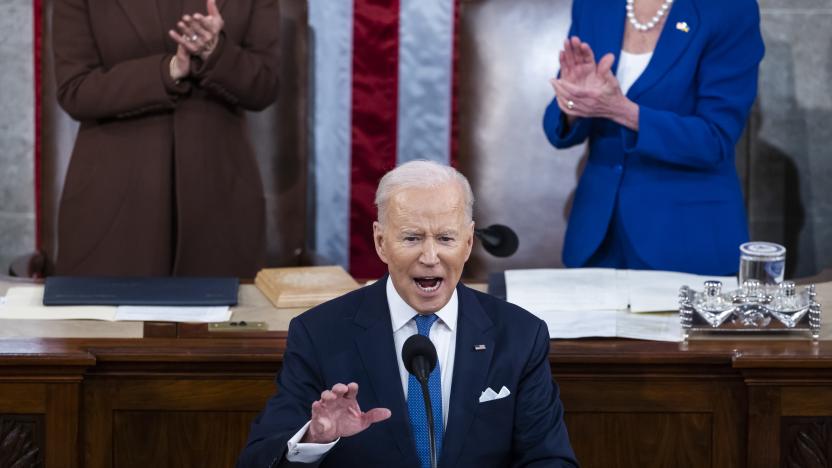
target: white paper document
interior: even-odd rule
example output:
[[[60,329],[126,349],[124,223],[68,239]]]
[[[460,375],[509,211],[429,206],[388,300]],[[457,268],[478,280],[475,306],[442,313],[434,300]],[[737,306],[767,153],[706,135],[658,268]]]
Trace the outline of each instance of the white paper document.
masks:
[[[549,269],[509,270],[505,272],[507,300],[524,308],[547,322],[551,338],[608,337],[620,337],[666,341],[679,341],[681,337],[681,328],[678,315],[678,291],[681,286],[687,285],[695,289],[702,289],[704,281],[711,279],[722,281],[724,290],[737,289],[736,277],[711,277],[673,272],[587,268],[571,269]],[[672,312],[669,314],[643,314],[646,312]]]
[[[678,294],[681,286],[686,285],[696,290],[703,290],[705,280],[717,280],[722,282],[722,291],[733,290],[737,288],[737,277],[721,277],[705,276],[675,272],[660,271],[622,270],[627,273],[627,280],[628,301],[631,312],[679,311]]]
[[[660,341],[678,342],[682,340],[682,331],[680,317],[676,314],[663,314],[659,315],[649,314],[635,314],[622,311],[617,313],[616,328],[616,337]]]
[[[672,314],[653,315],[649,314],[634,314],[623,311],[604,311],[600,310],[575,312],[557,311],[532,312],[546,322],[550,338],[567,339],[589,337],[615,337],[675,342],[681,340],[682,334],[679,317]]]
[[[591,310],[579,311],[545,310],[534,310],[526,309],[546,322],[549,332],[550,338],[610,337],[617,337],[617,311],[605,310],[589,311]]]
[[[43,306],[43,285],[13,287],[8,289],[4,301],[0,305],[0,319],[33,320],[76,320],[83,319],[113,321],[157,321],[201,323],[228,321],[232,315],[228,306],[204,307],[120,306]]]
[[[720,280],[723,284],[723,290],[737,289],[736,277],[713,277],[674,272],[637,270],[621,270],[598,268],[575,268],[571,269],[543,269],[509,270],[505,272],[507,300],[529,310],[558,310],[569,311],[592,310],[628,310],[636,312],[678,311],[678,293],[681,286],[686,285],[701,291],[705,280]]]
[[[22,286],[12,287],[7,290],[5,302],[0,308],[0,319],[35,320],[66,320],[87,319],[111,321],[115,320],[116,306],[54,306],[48,307],[43,305],[43,293],[44,289],[42,285],[35,286]]]
[[[589,268],[587,269],[542,269],[508,270],[505,273],[507,300],[530,311],[545,310],[569,311],[604,310],[609,311],[627,309],[627,292],[618,288],[622,283],[618,277],[626,272],[612,269]]]
[[[175,306],[168,307],[162,306],[119,306],[116,315],[116,320],[121,321],[165,321],[191,323],[198,323],[219,322],[228,321],[231,316],[231,312],[228,306],[185,307]]]

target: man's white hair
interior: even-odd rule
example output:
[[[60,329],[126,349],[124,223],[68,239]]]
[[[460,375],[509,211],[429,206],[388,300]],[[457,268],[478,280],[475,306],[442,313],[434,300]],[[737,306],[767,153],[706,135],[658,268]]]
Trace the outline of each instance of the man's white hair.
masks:
[[[427,160],[415,160],[403,164],[385,174],[380,181],[376,193],[375,202],[378,212],[378,221],[383,223],[386,219],[387,206],[391,197],[399,190],[411,188],[436,188],[455,181],[463,192],[465,213],[468,221],[473,220],[473,210],[474,196],[467,178],[453,167]]]

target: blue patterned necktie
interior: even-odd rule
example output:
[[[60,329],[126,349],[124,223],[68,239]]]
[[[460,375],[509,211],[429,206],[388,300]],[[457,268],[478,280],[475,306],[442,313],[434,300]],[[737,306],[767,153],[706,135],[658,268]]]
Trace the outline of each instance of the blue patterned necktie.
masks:
[[[407,400],[411,426],[414,437],[417,452],[423,468],[431,467],[429,437],[426,411],[420,384],[415,376],[411,374],[408,381],[408,395]],[[441,379],[440,366],[438,362],[436,366],[430,374],[428,380],[428,388],[432,407],[437,458],[437,463],[441,453],[443,434]],[[438,318],[435,314],[425,315],[420,314],[415,317],[417,328],[420,335],[429,337],[430,328]]]

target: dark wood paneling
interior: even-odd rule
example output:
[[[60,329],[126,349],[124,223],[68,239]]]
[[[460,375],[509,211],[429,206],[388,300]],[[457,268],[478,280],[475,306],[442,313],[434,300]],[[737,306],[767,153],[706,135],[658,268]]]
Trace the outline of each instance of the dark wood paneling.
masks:
[[[779,465],[780,435],[780,392],[778,388],[754,386],[749,389],[749,421],[748,460],[749,466],[772,467]]]
[[[233,466],[227,460],[233,453],[234,459],[244,444],[251,419],[264,407],[266,400],[276,391],[270,376],[260,379],[240,379],[231,371],[226,371],[212,379],[190,376],[182,369],[178,369],[178,378],[173,379],[162,374],[156,374],[155,378],[137,378],[127,375],[117,378],[91,378],[87,384],[84,399],[85,431],[84,446],[85,466],[90,468],[131,467]],[[204,369],[192,368],[193,373],[203,373]],[[153,460],[151,466],[144,462]]]
[[[37,449],[37,461],[32,463],[28,457],[24,463],[14,464],[10,460],[18,457],[9,454],[19,452],[19,442],[8,446],[10,438],[0,443],[0,468],[15,467],[45,466],[49,468],[75,468],[79,466],[80,383],[86,370],[96,362],[93,356],[62,340],[0,340],[0,415],[0,419],[22,421],[34,421],[34,439]],[[17,447],[13,451],[10,446]]]
[[[42,384],[20,383],[21,384],[9,383],[0,383],[0,413],[41,413],[45,411],[46,391],[46,386]]]
[[[51,467],[74,468],[79,466],[80,459],[79,446],[80,389],[78,384],[50,384],[47,389],[46,412],[46,466]]]
[[[827,468],[832,466],[832,418],[796,418],[788,417],[782,419],[782,441],[781,452],[783,456],[781,466],[799,468]]]
[[[812,447],[827,447],[828,419],[832,417],[832,343],[812,344],[796,341],[658,343],[629,340],[556,340],[551,343],[550,363],[560,387],[571,439],[584,466],[661,466],[762,467],[823,462],[823,452]],[[228,466],[242,443],[250,421],[274,391],[274,376],[281,366],[286,337],[213,339],[210,335],[202,338],[88,339],[0,339],[0,414],[43,416],[45,435],[42,456],[47,467],[179,466]]]
[[[43,467],[44,442],[44,424],[42,415],[0,415],[0,467],[19,468]]]
[[[147,411],[115,411],[113,421],[113,466],[119,468],[177,468],[181,467],[220,468],[231,467],[244,446],[251,422],[258,412],[229,411],[225,412],[200,411],[196,412],[176,411],[163,412]]]
[[[747,389],[741,380],[730,382],[722,383],[711,396],[714,401],[713,423],[714,427],[712,436],[714,441],[713,460],[712,467],[738,467],[747,466],[746,450],[748,427],[748,410]]]
[[[713,446],[713,417],[709,413],[573,413],[567,412],[566,422],[574,450],[583,467],[587,468],[598,467],[704,467],[711,466]]]
[[[236,380],[232,373],[219,378],[213,379],[188,378],[170,379],[160,376],[156,379],[91,379],[88,393],[103,393],[107,399],[108,407],[113,410],[140,410],[151,409],[177,411],[241,411],[261,409],[268,398],[276,391],[272,381]]]
[[[587,380],[580,382],[560,380],[562,399],[570,411],[585,412],[600,412],[623,411],[651,413],[699,412],[713,412],[715,397],[720,388],[717,384],[694,382],[674,382],[667,379],[655,379],[645,378],[640,381],[621,381],[599,382],[595,380]]]
[[[784,416],[814,416],[821,415],[832,416],[832,387],[826,387],[814,385],[810,388],[804,386],[786,386],[781,389],[781,403],[782,411]]]
[[[586,466],[743,466],[745,462],[744,446],[745,442],[747,405],[743,383],[738,379],[715,378],[715,373],[708,376],[702,374],[695,380],[682,373],[675,375],[645,375],[634,379],[632,375],[599,374],[593,378],[577,380],[573,375],[559,377],[561,397],[566,410],[568,430],[580,460]],[[675,440],[669,447],[677,446],[673,461],[667,458],[663,443]],[[629,450],[648,454],[649,463],[628,453]],[[663,426],[672,423],[673,429],[664,430]],[[600,451],[605,446],[616,447]]]

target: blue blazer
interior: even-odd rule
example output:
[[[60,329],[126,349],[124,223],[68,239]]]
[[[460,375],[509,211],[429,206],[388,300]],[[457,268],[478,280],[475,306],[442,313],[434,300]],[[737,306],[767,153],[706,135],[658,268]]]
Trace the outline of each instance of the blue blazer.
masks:
[[[640,106],[638,133],[603,118],[580,119],[567,131],[555,100],[546,109],[543,126],[550,143],[559,148],[570,147],[589,139],[589,160],[578,184],[564,244],[563,261],[568,266],[583,266],[601,244],[616,208],[626,234],[640,258],[652,268],[706,274],[732,274],[738,270],[738,245],[748,240],[747,222],[733,152],[756,95],[758,66],[764,51],[756,0],[675,0],[650,62],[626,95]],[[574,0],[569,36],[577,36],[590,45],[597,59],[610,52],[616,55],[616,69],[624,35],[625,2],[621,0]]]
[[[357,382],[359,386],[358,400],[362,409],[385,407],[392,411],[392,417],[350,437],[342,438],[322,460],[320,466],[347,467],[420,467],[411,432],[407,407],[401,383],[384,279],[317,307],[292,320],[282,369],[277,382],[279,390],[253,424],[246,447],[238,460],[238,467],[266,467],[281,464],[287,442],[310,418],[310,408],[321,392],[337,383]],[[545,323],[519,307],[460,285],[458,289],[459,310],[454,369],[449,413],[439,467],[577,466],[564,423],[558,388],[552,377],[549,361],[549,337]],[[497,391],[504,385],[512,392],[509,397],[480,404],[478,400],[483,390],[490,387]],[[485,344],[485,350],[474,350],[480,344]]]

